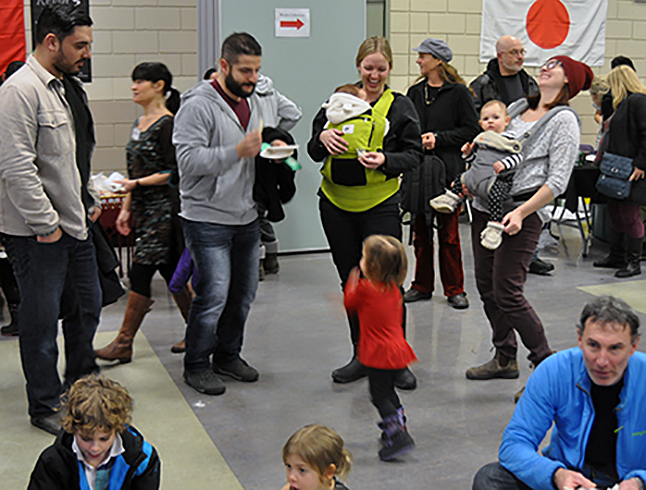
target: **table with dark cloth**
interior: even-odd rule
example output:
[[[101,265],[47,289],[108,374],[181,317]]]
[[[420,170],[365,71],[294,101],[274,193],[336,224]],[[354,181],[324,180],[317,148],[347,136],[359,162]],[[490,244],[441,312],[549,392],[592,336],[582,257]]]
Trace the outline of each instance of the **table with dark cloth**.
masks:
[[[556,213],[559,206],[555,205],[552,217],[557,223],[573,226],[579,229],[583,246],[582,253],[583,257],[587,257],[589,247],[592,236],[591,232],[592,226],[590,209],[592,204],[605,204],[607,199],[596,190],[596,185],[599,175],[599,169],[591,163],[587,163],[575,166],[572,173],[565,193],[558,197],[555,201],[564,200],[563,208],[558,218],[555,218]],[[566,209],[576,215],[576,224],[572,225],[562,220]],[[580,216],[579,209],[579,203],[583,209],[583,217]],[[587,224],[587,231],[583,228],[582,220]],[[589,203],[584,202],[586,198],[591,200]]]

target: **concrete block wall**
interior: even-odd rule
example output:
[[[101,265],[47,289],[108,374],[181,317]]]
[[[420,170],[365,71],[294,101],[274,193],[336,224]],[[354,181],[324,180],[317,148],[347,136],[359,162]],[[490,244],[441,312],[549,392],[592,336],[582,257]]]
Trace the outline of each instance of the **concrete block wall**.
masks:
[[[130,74],[136,64],[143,61],[163,61],[174,75],[174,84],[181,92],[193,86],[197,79],[197,19],[196,0],[90,0],[90,12],[93,19],[93,81],[87,88],[95,121],[98,142],[93,163],[94,171],[125,171],[124,147],[128,140],[132,123],[142,111],[131,101]],[[394,68],[389,82],[395,90],[404,91],[416,80],[419,72],[412,49],[428,36],[445,39],[454,51],[454,65],[468,83],[485,69],[478,59],[482,0],[390,0],[390,38],[394,54]],[[606,30],[606,65],[593,70],[598,74],[608,73],[610,59],[619,53],[629,56],[634,60],[638,73],[646,75],[646,4],[627,0],[609,0]],[[579,113],[583,124],[583,142],[593,143],[598,129],[591,116],[593,112],[588,94],[584,93],[576,97],[572,104]],[[28,52],[31,47],[30,0],[25,0]],[[529,68],[530,74],[535,74],[537,69]]]
[[[468,84],[485,70],[485,64],[479,62],[482,0],[390,0],[390,38],[393,51],[394,65],[390,78],[390,84],[393,89],[404,92],[418,79],[419,71],[415,61],[418,55],[411,50],[427,37],[444,39],[454,51],[453,64]],[[606,27],[606,58],[604,66],[592,68],[596,74],[607,74],[610,70],[610,60],[619,53],[633,58],[637,72],[644,82],[646,74],[646,4],[627,0],[609,0]],[[572,101],[572,105],[579,114],[582,122],[582,143],[594,144],[598,128],[592,117],[593,110],[588,92],[583,92]],[[536,75],[537,68],[526,68],[530,74]]]
[[[93,20],[92,71],[92,82],[86,85],[95,124],[97,139],[97,146],[92,163],[94,172],[118,170],[125,173],[125,146],[129,139],[132,124],[143,111],[132,102],[130,77],[133,69],[138,63],[145,61],[160,61],[167,65],[174,77],[173,84],[181,92],[193,86],[197,80],[197,33],[196,0],[90,0],[90,14]],[[28,53],[31,49],[31,35],[30,0],[25,0]]]

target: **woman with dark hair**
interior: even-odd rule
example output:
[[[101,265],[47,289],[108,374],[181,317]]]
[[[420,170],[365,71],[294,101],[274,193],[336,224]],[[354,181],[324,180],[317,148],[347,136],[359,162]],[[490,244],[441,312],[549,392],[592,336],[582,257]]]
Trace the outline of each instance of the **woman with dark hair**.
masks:
[[[429,38],[423,41],[419,47],[413,49],[419,53],[417,61],[423,79],[408,90],[407,95],[413,102],[421,121],[421,135],[425,153],[436,155],[445,163],[447,182],[452,182],[458,174],[465,170],[465,164],[461,156],[461,147],[472,140],[481,131],[471,93],[455,68],[449,63],[453,56],[450,47],[440,39]],[[414,216],[414,245],[416,261],[415,276],[410,289],[404,296],[405,302],[411,302],[430,299],[435,287],[433,235],[434,227],[433,221],[437,221],[439,252],[438,263],[444,294],[452,308],[467,309],[469,305],[464,288],[464,277],[458,223],[459,210],[450,214],[437,214],[427,205],[428,212],[419,213]],[[403,186],[411,195],[413,183],[410,175],[405,174]],[[420,191],[424,197],[424,180],[420,179]],[[435,196],[430,195],[424,198],[425,203]],[[423,168],[425,174],[430,174],[430,169]]]
[[[640,190],[636,195],[636,182],[644,178],[646,167],[646,88],[641,82],[633,69],[624,65],[619,65],[612,70],[607,78],[612,96],[612,105],[614,112],[609,124],[606,151],[613,154],[633,159],[633,172],[629,180],[633,182],[633,191],[627,200],[608,199],[607,207],[613,232],[610,242],[610,254],[604,259],[594,262],[594,267],[616,268],[615,277],[626,278],[641,274],[640,262],[642,254],[642,244],[644,236],[644,226],[641,216],[641,206],[646,198]]]
[[[121,363],[129,363],[132,357],[134,336],[153,303],[151,296],[151,283],[153,275],[158,270],[168,285],[172,277],[184,247],[181,226],[178,219],[179,201],[177,186],[179,179],[172,137],[174,113],[179,109],[179,92],[172,87],[172,75],[164,64],[156,62],[145,62],[136,66],[132,74],[133,101],[144,108],[144,115],[137,120],[133,126],[130,140],[126,147],[129,178],[120,182],[127,194],[116,222],[117,230],[124,235],[131,234],[131,219],[134,223],[135,247],[133,262],[129,275],[131,286],[125,314],[121,328],[115,340],[107,346],[96,351],[97,358],[107,360],[117,360]],[[173,297],[185,321],[187,320],[192,297],[187,287]],[[174,352],[183,352],[183,341],[172,347]]]
[[[524,295],[524,286],[531,258],[537,245],[543,224],[551,217],[544,207],[565,191],[578,154],[580,131],[578,116],[568,107],[570,99],[581,91],[589,88],[594,75],[587,65],[565,56],[555,56],[541,67],[538,79],[539,94],[513,103],[508,109],[512,119],[505,132],[517,140],[526,134],[532,135],[524,139],[522,153],[523,161],[517,168],[510,193],[512,200],[506,207],[503,220],[504,230],[502,244],[494,251],[481,246],[480,235],[488,223],[489,213],[487,201],[475,195],[473,205],[472,243],[477,287],[492,329],[495,357],[485,364],[467,369],[466,378],[474,380],[484,380],[496,378],[514,379],[519,377],[517,354],[516,331],[529,352],[528,358],[535,367],[552,353],[539,317]]]
[[[403,95],[392,91],[385,83],[392,68],[392,53],[388,42],[384,37],[376,36],[365,40],[360,47],[355,61],[366,97],[365,101],[370,105],[374,123],[380,130],[375,130],[365,151],[353,153],[353,158],[342,158],[349,146],[341,130],[327,127],[326,109],[321,109],[313,121],[312,136],[308,144],[308,153],[314,161],[323,162],[323,178],[319,192],[319,208],[322,223],[343,288],[351,270],[359,265],[364,239],[373,234],[390,235],[401,241],[402,232],[399,214],[399,177],[401,173],[414,169],[422,158],[418,118],[410,100]],[[354,351],[350,363],[332,372],[332,379],[338,383],[348,383],[366,376],[366,370],[356,358],[359,338],[359,321],[356,312],[346,310]],[[415,389],[417,380],[407,368],[396,381],[396,386],[403,389]]]

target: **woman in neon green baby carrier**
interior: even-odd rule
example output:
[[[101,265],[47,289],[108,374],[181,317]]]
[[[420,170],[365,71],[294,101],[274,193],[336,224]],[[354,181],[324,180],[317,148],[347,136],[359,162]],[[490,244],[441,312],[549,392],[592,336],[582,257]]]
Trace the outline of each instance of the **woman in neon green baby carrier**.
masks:
[[[388,42],[384,37],[375,36],[365,40],[360,47],[356,59],[356,65],[361,79],[358,85],[365,91],[365,101],[371,106],[369,124],[375,124],[372,139],[368,138],[366,148],[351,148],[348,142],[353,140],[352,133],[345,135],[342,127],[329,126],[325,108],[321,109],[313,121],[312,136],[308,144],[308,153],[314,161],[323,162],[323,179],[319,193],[319,206],[322,223],[343,288],[351,270],[359,264],[364,239],[373,234],[389,235],[401,240],[402,236],[398,205],[399,175],[416,167],[422,159],[419,121],[413,105],[406,96],[394,92],[387,87],[386,80],[392,68],[392,53]],[[347,312],[354,352],[350,362],[332,373],[333,381],[340,383],[348,383],[364,377],[367,372],[355,357],[359,336],[359,322],[356,314]],[[415,377],[408,369],[397,384],[400,388],[414,389],[416,385]],[[382,137],[381,122],[385,117],[383,141],[376,143]],[[355,125],[350,131],[361,129]]]

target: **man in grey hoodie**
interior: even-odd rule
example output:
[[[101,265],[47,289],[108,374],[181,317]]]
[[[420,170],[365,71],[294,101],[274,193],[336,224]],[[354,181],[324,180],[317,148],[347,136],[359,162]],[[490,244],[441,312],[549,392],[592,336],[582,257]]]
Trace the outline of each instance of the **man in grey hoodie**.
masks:
[[[244,383],[258,380],[258,372],[240,357],[246,319],[258,285],[259,235],[258,215],[252,196],[255,173],[254,158],[260,152],[262,119],[259,114],[258,98],[254,91],[261,62],[261,47],[253,37],[246,33],[233,33],[223,43],[217,76],[212,80],[204,80],[184,94],[181,107],[175,118],[173,140],[176,150],[180,178],[181,216],[187,246],[200,274],[194,286],[196,294],[192,304],[186,334],[186,351],[184,363],[184,381],[200,393],[219,395],[225,392],[225,386],[216,374],[225,375]]]

